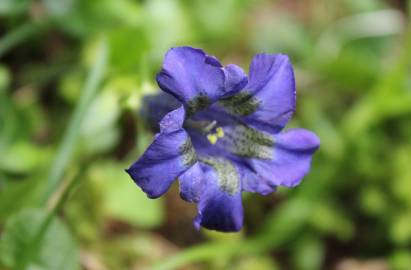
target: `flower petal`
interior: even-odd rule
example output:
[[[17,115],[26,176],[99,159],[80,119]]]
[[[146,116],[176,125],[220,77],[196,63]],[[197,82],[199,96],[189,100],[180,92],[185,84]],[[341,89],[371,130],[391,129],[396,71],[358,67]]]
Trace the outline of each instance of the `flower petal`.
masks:
[[[227,232],[238,231],[243,227],[243,212],[241,192],[241,184],[238,172],[235,166],[228,160],[220,158],[208,158],[206,159],[202,159],[203,170],[205,174],[206,183],[198,205],[198,214],[194,221],[194,224],[198,230],[200,226],[202,226],[208,229]]]
[[[237,161],[236,165],[238,169],[241,173],[242,191],[249,192],[258,193],[262,195],[267,195],[271,193],[276,191],[276,186],[271,183],[267,180],[263,178],[249,166],[249,164]]]
[[[191,142],[191,140],[187,133],[182,127],[184,120],[185,113],[183,105],[181,107],[167,114],[160,122],[160,133],[157,133],[153,142],[148,148],[139,160],[134,163],[127,171],[136,184],[151,198],[156,198],[165,193],[176,178],[192,166],[196,161],[196,154]]]
[[[301,129],[292,129],[275,135],[274,136],[274,145],[271,159],[256,159],[254,158],[247,161],[252,171],[256,173],[259,177],[254,178],[250,177],[243,185],[243,189],[246,191],[259,192],[266,189],[267,185],[272,187],[281,186],[292,187],[298,185],[306,174],[309,172],[311,163],[312,156],[317,149],[319,148],[320,142],[319,138],[313,133],[307,130]],[[259,187],[259,181],[262,183],[263,187]]]
[[[247,84],[248,80],[247,76],[244,72],[239,66],[233,64],[229,64],[231,65],[227,65],[224,69],[225,77],[225,87],[227,92],[226,96],[239,91],[243,89]]]
[[[283,128],[292,116],[295,109],[296,96],[294,74],[292,66],[287,55],[279,54],[259,54],[254,57],[250,67],[250,72],[249,81],[246,87],[241,91],[234,95],[219,102],[220,107],[229,112],[239,117],[244,121],[253,126],[274,133],[276,133]]]
[[[185,118],[185,110],[183,106],[180,106],[180,107],[172,111],[164,116],[159,125],[160,125],[160,132],[163,133],[172,132],[181,129],[183,126]]]
[[[226,93],[225,84],[225,75],[223,69],[217,59],[206,54],[202,50],[189,47],[177,47],[169,50],[165,57],[162,69],[157,76],[157,81],[161,89],[173,95],[182,102],[187,105],[189,114],[205,108]]]
[[[187,134],[182,128],[178,130],[170,133],[161,133],[157,134],[153,143],[148,148],[141,158],[130,167],[127,171],[136,184],[151,198],[156,198],[165,193],[177,177],[183,173],[193,165],[196,161],[195,152],[192,146],[190,139]]]
[[[197,161],[193,166],[181,175],[179,176],[180,190],[180,194],[181,198],[188,202],[198,202],[204,185],[204,177],[202,169],[199,163]]]
[[[255,171],[252,165],[253,160],[263,160],[270,161],[273,157],[273,150],[275,146],[275,139],[272,134],[256,129],[240,123],[220,127],[222,130],[222,135],[213,146],[216,148],[234,163],[240,173],[244,192],[245,191],[250,191],[259,193],[265,195],[275,191],[275,187],[267,180],[260,176],[259,171]],[[211,151],[204,147],[205,151]]]

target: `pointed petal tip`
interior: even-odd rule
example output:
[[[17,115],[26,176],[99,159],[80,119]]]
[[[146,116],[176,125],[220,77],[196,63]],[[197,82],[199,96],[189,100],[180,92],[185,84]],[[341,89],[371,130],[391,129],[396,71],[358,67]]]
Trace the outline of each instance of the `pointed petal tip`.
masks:
[[[221,228],[211,227],[201,223],[202,221],[202,216],[203,215],[199,214],[194,218],[193,223],[193,224],[195,228],[198,232],[200,231],[202,227],[206,229],[216,231],[230,233],[235,233],[241,231],[243,227],[243,223],[237,223],[230,227],[225,228]]]
[[[278,134],[281,139],[278,141],[281,143],[287,143],[290,149],[300,149],[309,150],[315,152],[320,146],[320,139],[318,135],[311,131],[303,128],[292,128]]]
[[[139,188],[145,193],[148,198],[153,199],[159,198],[163,193],[157,194],[154,192],[148,190],[139,185],[137,181],[138,179],[134,177],[131,171],[131,167],[123,170],[130,176],[130,177],[137,186]]]
[[[143,190],[146,194],[148,198],[152,199],[156,199],[162,196],[163,194],[164,193],[158,194],[154,194],[147,192]]]
[[[198,203],[199,199],[191,196],[185,193],[180,190],[180,191],[179,195],[181,199],[189,203]]]
[[[219,61],[215,56],[207,55],[206,54],[205,63],[212,65],[216,67],[222,68],[223,67]]]
[[[217,231],[222,232],[229,233],[233,233],[238,232],[242,230],[243,226],[242,224],[237,224],[231,227],[223,228],[208,227],[208,226],[204,224],[200,224],[201,226],[209,230]]]
[[[304,140],[306,141],[307,145],[311,145],[314,151],[318,149],[320,147],[321,141],[318,135],[315,133],[309,130],[300,129],[303,130],[304,130],[303,136],[302,134]]]
[[[185,106],[180,106],[180,107],[166,114],[161,120],[159,124],[160,126],[160,132],[163,133],[168,133],[182,129],[186,114],[184,107]]]

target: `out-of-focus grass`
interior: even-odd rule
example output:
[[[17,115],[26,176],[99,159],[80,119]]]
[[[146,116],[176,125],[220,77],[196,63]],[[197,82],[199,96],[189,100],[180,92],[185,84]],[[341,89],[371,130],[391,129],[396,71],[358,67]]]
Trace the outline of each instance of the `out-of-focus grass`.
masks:
[[[78,0],[2,0],[0,6],[0,267],[8,269],[91,269],[334,269],[345,269],[376,264],[387,269],[409,269],[411,262],[411,130],[411,35],[407,1],[356,0],[279,1],[257,0],[200,1],[154,0],[147,1],[117,0],[82,1]],[[245,196],[245,228],[240,234],[224,234],[193,230],[191,221],[195,214],[195,207],[180,200],[175,186],[162,199],[150,200],[129,180],[124,170],[149,144],[152,136],[137,113],[144,95],[157,91],[154,78],[166,49],[179,45],[201,47],[227,64],[233,62],[247,68],[253,54],[261,52],[290,54],[296,70],[298,105],[296,116],[290,125],[308,128],[319,134],[323,145],[313,161],[312,171],[300,186],[292,190],[280,189],[277,193],[264,197],[252,193]],[[102,60],[98,48],[103,35],[107,48],[106,72],[88,78],[89,70],[96,70]],[[61,202],[54,212],[41,202]]]

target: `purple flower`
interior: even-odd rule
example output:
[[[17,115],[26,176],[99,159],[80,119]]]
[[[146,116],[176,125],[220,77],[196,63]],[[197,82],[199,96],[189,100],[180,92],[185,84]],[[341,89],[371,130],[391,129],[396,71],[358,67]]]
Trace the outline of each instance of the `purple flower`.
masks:
[[[220,231],[239,231],[243,225],[242,191],[255,192],[265,195],[275,191],[277,186],[293,187],[299,184],[304,176],[309,172],[312,155],[319,147],[319,138],[312,132],[302,129],[291,129],[284,132],[280,132],[290,119],[295,110],[296,96],[293,69],[288,57],[281,54],[257,54],[251,64],[248,78],[241,68],[235,65],[222,66],[216,58],[205,54],[202,50],[189,47],[177,47],[169,50],[165,57],[162,69],[157,76],[157,81],[161,89],[176,98],[178,102],[169,101],[175,109],[166,114],[160,121],[160,130],[155,136],[153,142],[139,160],[132,165],[127,171],[138,186],[151,198],[156,198],[164,194],[174,181],[179,181],[181,197],[186,201],[198,203],[198,214],[194,221],[196,228],[202,227]],[[163,94],[163,102],[159,112],[166,107],[164,103],[167,95]]]

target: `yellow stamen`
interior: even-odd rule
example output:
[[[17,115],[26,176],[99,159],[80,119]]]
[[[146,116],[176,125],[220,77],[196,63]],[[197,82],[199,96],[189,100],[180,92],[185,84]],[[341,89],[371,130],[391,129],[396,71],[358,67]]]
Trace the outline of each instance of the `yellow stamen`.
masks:
[[[221,127],[217,127],[219,128],[216,128],[216,134],[218,138],[220,138],[224,137],[224,131]]]
[[[208,133],[207,138],[210,142],[211,144],[215,144],[216,143],[218,139],[216,135],[214,134],[209,134]]]

